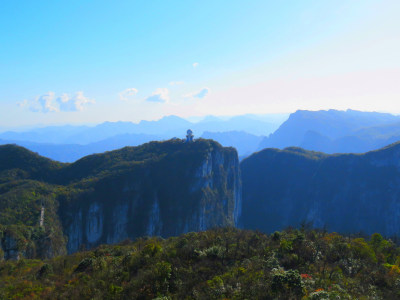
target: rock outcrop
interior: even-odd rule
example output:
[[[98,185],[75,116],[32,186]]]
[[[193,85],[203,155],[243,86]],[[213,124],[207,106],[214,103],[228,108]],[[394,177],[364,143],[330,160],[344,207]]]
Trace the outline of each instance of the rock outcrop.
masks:
[[[74,199],[63,204],[60,213],[65,233],[68,238],[67,248],[70,253],[85,248],[90,248],[103,243],[115,243],[143,236],[158,236],[167,237],[191,231],[199,231],[220,226],[237,226],[241,211],[241,183],[237,152],[232,148],[224,148],[214,141],[200,140],[187,144],[177,140],[151,145],[156,159],[135,163],[130,167],[125,167],[100,177],[95,181],[82,183],[85,190]],[[161,151],[157,147],[166,149]],[[129,151],[128,148],[120,151]]]
[[[21,250],[18,244],[18,240],[14,237],[8,233],[4,233],[2,239],[1,237],[0,247],[2,251],[2,257],[0,257],[0,261],[1,259],[10,260],[19,260],[21,256],[24,256],[25,252]]]

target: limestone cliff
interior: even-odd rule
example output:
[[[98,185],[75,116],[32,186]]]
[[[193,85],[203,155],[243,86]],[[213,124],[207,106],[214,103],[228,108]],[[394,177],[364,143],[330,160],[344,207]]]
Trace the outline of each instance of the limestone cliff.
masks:
[[[60,213],[65,233],[68,238],[67,248],[70,253],[83,248],[89,248],[104,243],[116,243],[128,238],[132,239],[142,236],[152,236],[157,235],[165,237],[192,231],[198,231],[220,226],[236,226],[241,213],[241,185],[237,152],[232,148],[224,148],[215,142],[207,140],[198,140],[192,143],[185,143],[176,140],[146,145],[147,149],[126,148],[118,151],[127,152],[136,151],[136,154],[127,159],[130,154],[122,154],[117,151],[96,158],[100,161],[108,160],[107,155],[113,154],[115,158],[122,155],[127,165],[112,167],[114,171],[103,174],[93,180],[89,177],[73,186],[82,191],[73,198],[62,202]],[[75,163],[86,165],[85,161]],[[146,159],[141,155],[146,152]]]
[[[302,223],[309,223],[316,227],[343,233],[355,233],[362,232],[368,234],[377,232],[387,236],[400,236],[400,231],[400,142],[383,149],[358,155],[353,154],[331,155],[303,150],[299,148],[288,148],[284,150],[268,149],[259,152],[244,160],[241,164],[243,187],[243,219],[244,227],[252,229],[256,228],[269,232],[282,229],[288,226],[298,227]]]

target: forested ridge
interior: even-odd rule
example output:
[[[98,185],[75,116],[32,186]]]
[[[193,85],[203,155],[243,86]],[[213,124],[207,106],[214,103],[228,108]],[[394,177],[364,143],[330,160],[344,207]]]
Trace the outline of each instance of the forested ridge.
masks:
[[[185,143],[181,140],[173,139],[161,142],[152,142],[136,147],[127,147],[117,150],[85,157],[72,164],[61,163],[45,158],[22,147],[11,145],[0,146],[0,259],[37,258],[47,258],[80,250],[82,245],[89,248],[105,243],[116,243],[128,237],[133,239],[145,235],[160,235],[164,236],[178,235],[183,232],[202,230],[215,226],[234,226],[233,212],[235,205],[233,190],[238,182],[238,162],[236,149],[224,147],[211,140],[199,139],[192,143]],[[44,226],[39,226],[39,220],[42,208],[44,209]],[[120,221],[125,215],[126,221]]]
[[[400,143],[396,143],[380,149],[361,154],[350,153],[333,155],[291,147],[282,150],[266,148],[241,161],[241,173],[243,189],[243,201],[242,224],[245,229],[257,229],[270,233],[276,230],[281,230],[289,226],[298,228],[302,222],[311,222],[314,227],[342,233],[352,233],[363,232],[369,235],[378,232],[385,236],[400,236],[400,225],[399,220],[400,208],[399,204],[400,194]]]

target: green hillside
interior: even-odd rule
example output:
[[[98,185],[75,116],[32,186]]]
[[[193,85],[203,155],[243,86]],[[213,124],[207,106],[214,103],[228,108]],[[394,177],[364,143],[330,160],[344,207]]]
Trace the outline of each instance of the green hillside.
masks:
[[[361,154],[336,154],[332,155],[291,147],[283,150],[275,149],[265,149],[252,155],[241,162],[241,170],[243,186],[243,207],[242,220],[244,228],[251,229],[258,229],[269,233],[290,226],[298,227],[303,222],[311,223],[317,228],[326,228],[331,231],[343,233],[350,233],[363,232],[367,234],[378,232],[385,236],[400,236],[400,223],[398,218],[400,211],[399,201],[400,197],[400,142],[378,150]]]
[[[322,231],[296,230],[288,230],[273,233],[269,236],[258,232],[226,228],[182,235],[164,240],[159,238],[140,238],[134,242],[126,241],[116,246],[104,245],[91,251],[81,252],[44,261],[32,260],[9,261],[0,263],[0,299],[7,299],[398,299],[400,295],[400,249],[391,240],[384,240],[378,233],[367,239],[356,237],[345,237],[335,233],[327,233]]]
[[[239,165],[236,151],[232,148],[224,148],[215,141],[200,139],[192,143],[185,143],[180,140],[172,140],[161,142],[152,142],[136,147],[127,147],[117,150],[85,157],[72,164],[64,164],[47,159],[16,145],[0,146],[0,248],[5,253],[0,253],[0,257],[13,258],[20,256],[31,258],[38,257],[43,258],[92,247],[102,243],[115,243],[129,237],[133,238],[146,235],[156,235],[169,236],[197,229],[205,229],[211,226],[234,226],[235,197],[239,194]],[[44,227],[40,227],[39,223],[42,205],[45,209]]]
[[[16,145],[0,145],[0,183],[16,179],[23,179],[27,178],[36,180],[49,181],[54,174],[56,172],[62,168],[63,164],[54,161],[47,158],[43,157],[24,148]]]

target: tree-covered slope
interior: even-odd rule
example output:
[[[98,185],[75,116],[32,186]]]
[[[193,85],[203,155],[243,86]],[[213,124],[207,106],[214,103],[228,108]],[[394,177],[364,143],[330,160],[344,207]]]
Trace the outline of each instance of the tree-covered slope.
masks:
[[[26,178],[38,180],[47,181],[63,166],[63,164],[41,156],[22,147],[15,145],[0,145],[0,182],[3,182],[14,179],[21,179]]]
[[[103,245],[91,251],[81,252],[68,256],[62,256],[49,260],[27,260],[0,262],[0,299],[268,299],[398,299],[400,295],[400,249],[392,241],[383,239],[379,234],[374,234],[370,238],[352,237],[322,231],[296,230],[288,230],[267,235],[252,231],[245,231],[229,228],[182,235],[164,240],[159,238],[141,238],[133,242],[126,241],[118,245]]]
[[[4,183],[0,183],[0,259],[16,259],[22,257],[35,258],[33,257],[46,258],[66,253],[66,239],[63,233],[61,223],[57,213],[58,209],[58,205],[57,196],[66,192],[65,188],[53,186],[41,182],[30,180],[17,180]],[[40,226],[40,218],[42,207],[44,208],[45,218],[42,226]]]
[[[365,232],[369,234],[376,232],[389,236],[400,235],[399,217],[400,213],[400,143],[376,151],[360,154],[327,155],[322,153],[308,151],[298,148],[288,148],[283,150],[273,149],[266,149],[257,153],[242,161],[241,167],[243,186],[243,227],[248,228],[259,229],[269,232],[290,226],[298,226],[303,222],[310,222],[321,228],[325,226],[330,230],[341,232]]]
[[[18,241],[24,239],[33,245],[43,237],[32,233],[45,230],[58,249],[48,250],[46,256],[65,252],[65,247],[70,252],[104,243],[116,243],[128,237],[132,238],[148,235],[170,236],[193,230],[202,230],[216,226],[234,226],[240,213],[241,193],[237,152],[232,148],[224,148],[212,140],[197,140],[192,143],[185,143],[181,140],[171,140],[163,142],[152,142],[136,147],[126,147],[119,150],[84,157],[73,164],[63,164],[44,158],[21,147],[13,145],[0,146],[0,223],[6,232],[10,226],[19,226],[20,231],[12,235],[4,233],[1,238],[1,247],[6,258],[22,255],[28,257],[38,257],[31,249],[38,247],[21,246]],[[43,204],[45,212],[45,227],[38,225]]]
[[[66,242],[57,212],[58,208],[57,195],[66,192],[64,188],[49,184],[46,181],[62,168],[62,164],[40,156],[21,147],[13,145],[0,146],[0,258],[13,259],[24,256],[29,258],[38,257],[45,258],[66,253]],[[43,227],[39,224],[42,205],[45,211],[45,216]]]
[[[201,140],[195,143],[184,143],[179,139],[162,142],[154,141],[135,147],[125,147],[121,149],[87,156],[71,164],[66,165],[60,172],[60,181],[75,181],[90,177],[95,177],[108,172],[112,172],[115,170],[130,169],[132,165],[155,162],[158,162],[168,156],[168,159],[177,158],[175,162],[177,167],[185,168],[184,164],[179,167],[179,159],[182,158],[182,162],[188,164],[192,163],[196,164],[203,160],[208,154],[209,150],[214,147],[221,148],[217,143],[209,140]]]

